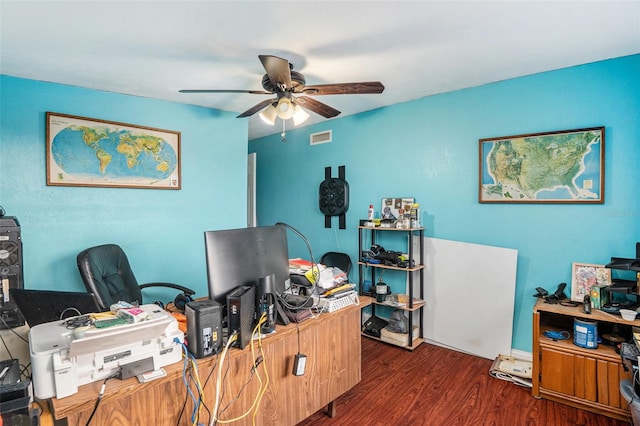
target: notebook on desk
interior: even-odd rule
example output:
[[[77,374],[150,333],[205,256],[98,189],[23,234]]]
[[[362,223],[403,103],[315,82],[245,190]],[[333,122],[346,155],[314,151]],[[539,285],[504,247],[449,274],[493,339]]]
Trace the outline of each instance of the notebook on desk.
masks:
[[[93,293],[39,290],[18,289],[14,288],[10,290],[10,297],[16,304],[30,328],[40,324],[50,322],[83,314],[93,313],[101,311],[97,303]]]

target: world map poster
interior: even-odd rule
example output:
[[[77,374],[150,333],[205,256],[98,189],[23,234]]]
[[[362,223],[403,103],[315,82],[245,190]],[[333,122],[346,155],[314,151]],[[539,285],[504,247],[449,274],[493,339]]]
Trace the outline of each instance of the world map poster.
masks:
[[[78,186],[120,187],[166,189],[181,189],[180,166],[180,132],[171,131],[115,122],[47,112],[46,116],[47,162],[47,185]]]
[[[480,139],[479,148],[480,165],[479,170],[479,203],[534,203],[538,202],[551,203],[604,203],[604,127],[484,139]]]

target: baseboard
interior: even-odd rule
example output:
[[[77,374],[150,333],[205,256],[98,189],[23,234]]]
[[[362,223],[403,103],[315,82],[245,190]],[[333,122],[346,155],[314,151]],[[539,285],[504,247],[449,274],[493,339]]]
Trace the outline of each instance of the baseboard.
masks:
[[[533,356],[532,358],[532,353],[515,349],[511,349],[511,354],[500,354],[496,353],[496,357],[500,355],[506,355],[514,357],[515,359],[532,362]],[[443,344],[429,339],[425,338],[426,343],[434,345],[453,350],[475,356],[479,356],[479,355],[465,351],[460,350],[460,349]]]

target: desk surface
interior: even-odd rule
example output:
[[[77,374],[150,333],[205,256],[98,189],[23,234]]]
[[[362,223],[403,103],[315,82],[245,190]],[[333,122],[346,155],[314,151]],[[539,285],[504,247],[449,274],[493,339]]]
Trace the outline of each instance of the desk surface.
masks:
[[[360,309],[371,301],[365,297],[358,306],[354,305],[304,321],[300,324],[278,325],[275,333],[262,339],[262,351],[268,374],[269,385],[262,398],[256,414],[256,424],[294,425],[328,404],[359,382],[361,378]],[[148,424],[163,425],[190,424],[192,406],[183,381],[183,362],[163,367],[168,376],[146,383],[139,383],[136,378],[108,381],[104,396],[94,417],[92,424]],[[260,381],[251,376],[251,368],[258,351],[256,342],[253,354],[250,345],[242,350],[234,348],[227,353],[223,375],[224,394],[220,406],[224,406],[240,395],[220,417],[221,420],[234,418],[249,410],[260,390]],[[78,393],[63,399],[51,398],[50,403],[56,419],[67,418],[70,424],[85,424],[94,406],[103,381],[98,381],[80,387]],[[197,360],[199,377],[204,388],[204,403],[210,411],[214,408],[218,356],[213,356]],[[308,357],[304,376],[292,375],[294,355],[299,351]],[[199,421],[209,423],[208,412],[202,407]],[[251,415],[236,424],[252,424]],[[264,383],[267,378],[263,374],[261,379]],[[180,417],[186,399],[187,403]]]

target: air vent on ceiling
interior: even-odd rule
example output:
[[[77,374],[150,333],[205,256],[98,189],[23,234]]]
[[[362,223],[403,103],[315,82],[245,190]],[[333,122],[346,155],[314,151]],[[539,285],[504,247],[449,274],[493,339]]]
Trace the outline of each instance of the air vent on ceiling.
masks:
[[[315,145],[319,144],[328,143],[332,141],[332,133],[331,129],[326,131],[320,132],[310,134],[310,145]]]

